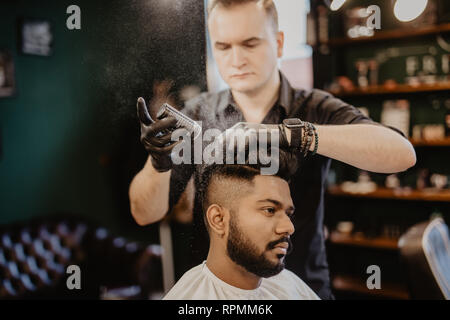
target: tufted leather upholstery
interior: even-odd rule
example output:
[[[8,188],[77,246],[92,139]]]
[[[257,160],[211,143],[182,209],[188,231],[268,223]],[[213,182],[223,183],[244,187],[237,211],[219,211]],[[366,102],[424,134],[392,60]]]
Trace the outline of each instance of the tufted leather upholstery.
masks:
[[[102,288],[114,288],[134,285],[139,287],[140,292],[137,298],[148,298],[150,294],[162,291],[161,249],[158,244],[145,247],[135,242],[130,242],[120,237],[112,237],[106,229],[93,225],[81,220],[73,219],[69,220],[56,220],[36,221],[26,224],[4,227],[0,231],[0,299],[44,299],[48,298],[59,299],[99,299]],[[70,274],[65,273],[68,265],[79,265],[81,272],[81,290],[68,290],[66,281]]]

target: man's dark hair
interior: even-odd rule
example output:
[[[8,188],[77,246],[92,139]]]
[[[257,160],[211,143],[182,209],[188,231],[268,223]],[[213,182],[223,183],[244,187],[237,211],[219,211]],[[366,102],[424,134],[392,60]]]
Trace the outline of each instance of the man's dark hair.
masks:
[[[225,205],[229,208],[233,206],[237,198],[245,192],[245,188],[252,187],[254,183],[254,178],[261,174],[262,165],[259,163],[257,164],[218,164],[206,165],[201,168],[200,179],[196,187],[197,193],[197,202],[201,209],[203,220],[207,229],[209,228],[206,218],[206,211],[211,204],[217,202],[224,202],[216,204]],[[284,180],[289,183],[291,176],[298,170],[298,158],[292,154],[283,150],[279,150],[279,171],[274,175]],[[229,182],[227,190],[210,190],[212,180],[223,181],[228,180]]]
[[[240,5],[254,2],[262,6],[266,10],[266,14],[271,18],[275,31],[278,31],[279,27],[277,10],[273,1],[274,0],[210,0],[208,7],[208,14],[212,14],[211,13],[215,7],[220,6],[227,8],[231,7],[235,5]]]

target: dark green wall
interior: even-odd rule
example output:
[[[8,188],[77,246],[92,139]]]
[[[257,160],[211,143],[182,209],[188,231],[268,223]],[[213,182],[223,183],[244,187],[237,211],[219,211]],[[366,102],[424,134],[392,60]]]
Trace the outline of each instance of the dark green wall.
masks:
[[[125,1],[46,1],[1,1],[0,6],[0,48],[11,50],[14,59],[17,91],[14,97],[0,98],[1,157],[0,162],[0,225],[50,214],[80,214],[95,220],[119,233],[145,237],[148,233],[147,228],[140,228],[134,223],[128,208],[127,189],[132,177],[142,166],[146,156],[139,143],[139,130],[135,113],[136,96],[151,98],[152,81],[169,77],[175,80],[178,88],[185,84],[196,84],[205,89],[203,2],[193,0],[169,3],[155,0]],[[49,58],[19,53],[18,21],[24,17],[47,19],[51,22],[54,39],[53,53]],[[66,28],[66,8],[72,4],[80,5],[82,29],[71,31]]]

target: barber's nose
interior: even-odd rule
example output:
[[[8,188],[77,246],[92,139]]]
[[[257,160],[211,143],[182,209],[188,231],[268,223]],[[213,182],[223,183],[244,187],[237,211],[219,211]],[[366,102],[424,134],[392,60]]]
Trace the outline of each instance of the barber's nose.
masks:
[[[246,64],[245,59],[244,53],[242,49],[238,47],[234,47],[232,50],[232,66],[236,68],[240,68],[242,67]]]
[[[287,234],[291,235],[295,232],[295,228],[292,222],[291,217],[290,219],[287,215],[283,215],[277,226],[276,232],[279,234]]]

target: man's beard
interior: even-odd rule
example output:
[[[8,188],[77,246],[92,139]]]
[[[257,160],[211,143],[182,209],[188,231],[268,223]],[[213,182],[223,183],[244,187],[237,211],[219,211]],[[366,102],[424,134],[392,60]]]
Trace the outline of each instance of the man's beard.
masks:
[[[264,254],[266,252],[274,248],[278,244],[284,242],[288,242],[289,245],[288,254],[292,251],[292,244],[289,237],[284,237],[278,240],[269,243],[266,248],[262,253],[258,253],[258,250],[256,246],[251,240],[247,238],[237,225],[235,217],[231,217],[229,235],[227,243],[227,253],[231,260],[237,264],[243,267],[249,272],[261,277],[265,277],[265,278],[273,276],[281,272],[285,266],[284,259],[280,259],[285,255],[281,254],[278,255],[279,261],[274,263],[269,260]]]

